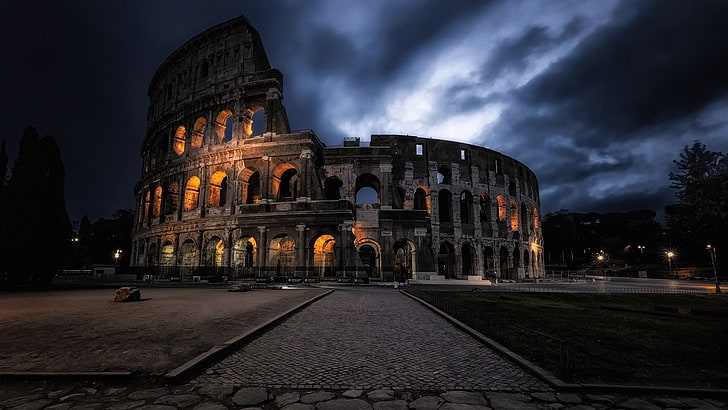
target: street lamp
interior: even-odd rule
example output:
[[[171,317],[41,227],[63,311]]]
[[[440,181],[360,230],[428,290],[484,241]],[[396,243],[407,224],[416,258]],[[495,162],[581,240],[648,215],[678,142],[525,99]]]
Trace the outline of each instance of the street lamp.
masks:
[[[602,252],[601,249],[599,253],[598,253],[596,258],[601,270],[602,277],[604,277],[605,274],[604,269],[604,263],[606,259],[606,257],[603,250]]]
[[[645,246],[639,245],[636,247],[639,249],[638,264],[640,263],[641,257],[645,248]]]
[[[671,279],[673,276],[673,274],[671,262],[672,259],[675,255],[675,253],[671,251],[668,251],[665,253],[668,261],[668,263],[670,275]]]
[[[116,264],[118,265],[121,257],[122,251],[121,249],[117,249],[114,253],[113,256]]]
[[[707,244],[706,248],[709,252],[711,256],[711,260],[714,273],[715,281],[715,286],[716,292],[717,294],[721,293],[717,272],[716,253],[716,249],[711,244]]]

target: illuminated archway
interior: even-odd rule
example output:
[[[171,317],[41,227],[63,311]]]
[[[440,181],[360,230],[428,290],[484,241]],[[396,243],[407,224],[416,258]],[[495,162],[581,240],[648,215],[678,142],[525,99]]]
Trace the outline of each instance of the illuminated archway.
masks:
[[[157,186],[154,191],[154,194],[152,206],[152,216],[154,217],[158,217],[161,213],[162,198],[163,194],[163,190],[161,186]]]
[[[178,155],[182,155],[185,150],[186,139],[185,141],[186,135],[186,128],[183,126],[179,126],[176,130],[173,139],[173,148],[174,152]]]
[[[510,222],[511,230],[514,231],[519,231],[519,220],[518,207],[516,202],[511,200],[510,205]]]
[[[171,182],[168,186],[166,194],[165,209],[165,214],[169,215],[174,213],[177,211],[179,204],[179,184],[176,182]]]
[[[314,244],[314,275],[315,275],[321,278],[326,277],[331,277],[335,276],[336,258],[335,248],[336,242],[332,235],[321,235],[316,240]]]
[[[393,272],[395,280],[402,282],[406,281],[408,279],[414,279],[416,276],[416,248],[412,242],[405,239],[401,239],[394,244],[393,249],[394,253],[393,268]]]
[[[236,240],[233,247],[233,266],[239,270],[243,270],[245,275],[252,275],[252,269],[255,265],[257,254],[257,243],[253,237],[243,236]]]
[[[227,142],[232,140],[232,134],[234,121],[233,113],[228,110],[222,110],[217,116],[215,120],[215,131],[216,143]]]
[[[498,195],[496,198],[498,207],[498,221],[505,221],[507,215],[507,211],[505,199],[502,195]]]
[[[294,272],[296,256],[295,253],[295,241],[290,235],[282,234],[275,237],[270,243],[270,251],[268,254],[268,265],[274,268],[277,276],[292,276]]]
[[[222,239],[214,235],[208,242],[206,247],[204,256],[205,258],[205,265],[218,267],[223,266],[224,252],[224,243]]]
[[[173,244],[169,241],[167,241],[161,246],[161,251],[160,266],[171,266],[175,265],[175,252]]]
[[[228,182],[227,175],[221,171],[217,171],[211,176],[208,191],[208,206],[213,207],[217,207],[224,206],[226,202]]]
[[[196,176],[192,176],[187,182],[185,189],[184,202],[184,211],[189,211],[197,209],[199,204],[199,195],[200,179]]]
[[[280,165],[274,170],[272,180],[273,195],[275,196],[278,201],[291,201],[295,199],[297,195],[298,183],[298,174],[296,168],[291,164],[286,163]]]
[[[380,245],[371,239],[367,239],[356,243],[357,250],[362,266],[369,277],[379,278],[381,276],[380,255]]]
[[[195,122],[193,126],[192,136],[191,141],[191,146],[197,148],[202,147],[205,136],[207,126],[207,122],[204,117],[199,117]]]
[[[197,249],[195,243],[192,239],[188,239],[183,242],[180,250],[181,260],[181,266],[195,266],[197,262]]]
[[[423,186],[418,186],[414,194],[414,210],[425,210],[429,215],[431,212],[431,206],[430,199],[431,201],[430,193],[428,188]]]

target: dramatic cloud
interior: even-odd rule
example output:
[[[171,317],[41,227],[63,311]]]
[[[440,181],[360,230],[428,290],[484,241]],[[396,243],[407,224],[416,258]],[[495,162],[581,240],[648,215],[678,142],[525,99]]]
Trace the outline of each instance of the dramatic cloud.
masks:
[[[293,129],[313,129],[328,145],[339,145],[345,136],[367,137],[376,133],[400,133],[468,142],[504,152],[528,165],[539,177],[543,214],[563,208],[579,211],[621,211],[647,207],[658,212],[674,198],[666,177],[683,146],[698,138],[714,150],[728,151],[728,24],[728,3],[721,0],[659,0],[655,1],[609,0],[459,0],[451,1],[387,0],[363,2],[333,0],[246,2],[187,0],[177,1],[65,2],[11,0],[0,4],[0,15],[5,17],[0,33],[6,57],[0,73],[6,82],[0,119],[11,156],[17,151],[17,140],[27,123],[58,139],[67,169],[67,202],[72,218],[109,216],[115,209],[134,207],[133,188],[140,175],[140,146],[146,129],[147,87],[158,66],[176,48],[203,30],[243,13],[260,32],[272,65],[284,72],[285,103]]]

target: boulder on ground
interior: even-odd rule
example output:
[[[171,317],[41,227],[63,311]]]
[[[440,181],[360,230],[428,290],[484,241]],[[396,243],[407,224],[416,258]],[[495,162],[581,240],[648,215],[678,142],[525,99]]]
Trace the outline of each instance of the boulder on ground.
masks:
[[[141,301],[141,293],[139,288],[131,287],[122,287],[116,290],[116,294],[113,302],[120,302]]]

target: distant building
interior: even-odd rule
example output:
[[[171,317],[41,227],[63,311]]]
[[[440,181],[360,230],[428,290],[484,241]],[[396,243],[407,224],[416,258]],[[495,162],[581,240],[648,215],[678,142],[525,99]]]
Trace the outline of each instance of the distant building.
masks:
[[[292,132],[283,105],[283,75],[270,65],[258,33],[245,18],[240,17],[214,27],[188,41],[164,60],[149,86],[148,130],[142,146],[143,174],[136,188],[137,207],[131,264],[158,276],[188,280],[201,275],[224,275],[231,278],[288,277],[325,279],[358,277],[385,281],[411,279],[484,277],[518,278],[543,276],[544,270],[543,248],[539,214],[539,193],[536,175],[519,161],[491,150],[468,144],[402,135],[372,135],[369,145],[348,138],[341,147],[328,147],[311,131]]]

